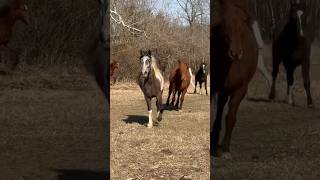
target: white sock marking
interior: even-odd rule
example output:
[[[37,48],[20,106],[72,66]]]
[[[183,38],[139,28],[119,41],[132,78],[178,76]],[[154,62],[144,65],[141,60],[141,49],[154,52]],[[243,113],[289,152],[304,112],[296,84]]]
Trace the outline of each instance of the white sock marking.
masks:
[[[153,125],[152,114],[152,110],[150,110],[149,112],[148,110],[149,116],[148,128],[151,128]]]

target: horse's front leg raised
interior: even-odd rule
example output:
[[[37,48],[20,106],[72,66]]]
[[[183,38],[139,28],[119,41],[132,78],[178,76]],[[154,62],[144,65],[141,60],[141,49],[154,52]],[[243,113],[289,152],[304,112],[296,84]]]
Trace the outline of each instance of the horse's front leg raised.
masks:
[[[231,97],[230,101],[229,102],[229,108],[228,113],[226,117],[226,129],[224,138],[222,144],[222,151],[225,153],[223,154],[225,158],[231,158],[230,149],[230,144],[232,132],[237,119],[236,118],[238,117],[236,117],[239,106],[247,91],[247,87],[242,87],[242,88],[237,90]]]
[[[152,128],[153,127],[152,112],[151,102],[151,98],[145,96],[146,104],[147,102],[148,112],[148,122],[147,126],[148,128]]]

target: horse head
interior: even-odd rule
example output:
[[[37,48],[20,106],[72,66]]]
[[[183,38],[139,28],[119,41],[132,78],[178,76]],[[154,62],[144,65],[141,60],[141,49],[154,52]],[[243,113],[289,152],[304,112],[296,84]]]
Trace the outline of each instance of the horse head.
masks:
[[[303,15],[306,8],[306,4],[301,2],[299,1],[301,0],[295,0],[295,1],[291,3],[290,15],[290,19],[294,21],[296,24],[297,28],[297,32],[299,36],[304,36],[304,29],[305,19]]]
[[[152,62],[150,61],[152,61],[151,50],[147,50],[147,51],[140,50],[140,56],[141,72],[142,76],[146,78],[147,76],[148,78],[148,76],[151,71]]]
[[[244,28],[248,26],[248,19],[249,19],[248,15],[245,11],[240,8],[238,4],[233,4],[233,2],[231,1],[225,1],[222,5],[222,9],[223,9],[222,13],[223,21],[223,26],[229,46],[229,52],[228,50],[229,55],[232,60],[239,59],[241,59],[243,55],[243,42],[242,42],[244,34]]]
[[[23,22],[27,25],[30,23],[30,17],[27,5],[20,2],[22,1],[19,0],[14,0],[14,1],[11,8],[12,8],[13,17],[17,20],[19,20]]]
[[[205,75],[207,71],[207,67],[206,63],[203,62],[201,65],[202,70]]]

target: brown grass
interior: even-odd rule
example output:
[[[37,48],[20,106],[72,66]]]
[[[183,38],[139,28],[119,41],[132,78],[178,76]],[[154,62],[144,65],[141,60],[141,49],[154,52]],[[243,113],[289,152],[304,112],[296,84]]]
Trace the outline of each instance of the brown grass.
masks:
[[[186,94],[184,107],[182,112],[174,111],[164,111],[163,119],[158,126],[148,129],[143,123],[147,118],[147,107],[142,92],[136,84],[118,84],[111,88],[111,160],[111,179],[126,179],[130,178],[145,179],[178,179],[184,176],[192,177],[192,179],[209,179],[209,96],[202,95]],[[167,90],[163,95],[164,104],[167,96]],[[194,92],[191,87],[188,92]],[[168,84],[166,84],[165,89],[167,89]],[[154,111],[155,113],[155,105],[153,106]],[[156,100],[153,100],[154,105]]]
[[[52,69],[41,70],[28,67],[24,67],[25,72],[17,72],[11,76],[0,76],[0,104],[1,108],[0,115],[1,122],[0,131],[0,153],[1,179],[57,179],[58,174],[54,170],[74,169],[75,174],[90,170],[95,171],[102,172],[107,170],[106,163],[107,162],[105,128],[104,125],[104,97],[95,83],[93,78],[80,69],[56,70]]]

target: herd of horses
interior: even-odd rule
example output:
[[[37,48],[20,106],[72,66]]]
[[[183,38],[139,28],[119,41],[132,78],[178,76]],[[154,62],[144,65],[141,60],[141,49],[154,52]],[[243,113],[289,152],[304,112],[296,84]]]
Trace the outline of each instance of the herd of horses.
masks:
[[[156,97],[157,114],[157,118],[158,122],[162,120],[162,114],[164,109],[162,103],[162,96],[164,88],[164,78],[161,71],[158,67],[158,63],[156,59],[152,54],[150,50],[145,51],[141,50],[140,52],[140,56],[141,72],[139,76],[139,85],[144,95],[146,101],[149,114],[149,119],[147,127],[153,127],[153,123],[151,103],[152,98]],[[175,106],[175,108],[180,110],[182,109],[185,95],[189,86],[192,81],[192,72],[186,59],[180,59],[171,71],[169,77],[169,83],[170,81],[168,97],[166,104],[167,107],[171,106]],[[203,83],[207,84],[206,80],[207,80],[206,64],[202,63],[196,77],[196,82],[199,82],[201,90],[201,84]],[[169,102],[172,94],[172,99],[170,105]],[[178,95],[177,100],[175,99],[177,93]]]
[[[236,122],[238,109],[241,102],[245,96],[250,82],[257,68],[258,60],[261,61],[259,51],[259,34],[257,30],[257,21],[245,6],[240,1],[234,0],[219,0],[218,3],[221,9],[220,14],[214,19],[215,23],[211,25],[211,64],[212,76],[211,97],[210,101],[212,106],[211,111],[210,154],[215,157],[221,157],[230,158],[230,144],[232,132]],[[272,48],[273,69],[272,72],[272,83],[269,96],[270,100],[274,100],[276,93],[276,80],[279,70],[279,66],[282,61],[285,68],[287,76],[287,87],[288,103],[294,106],[293,85],[293,74],[297,66],[302,65],[302,75],[307,98],[307,104],[309,108],[313,108],[313,103],[310,91],[310,77],[309,73],[310,63],[310,51],[311,43],[305,33],[306,21],[303,15],[305,8],[305,4],[297,0],[291,3],[291,7],[287,17],[287,22],[283,28],[278,33],[274,33]],[[219,144],[223,110],[227,101],[229,106],[225,121],[225,134],[220,145]],[[264,65],[262,61],[260,64],[259,70]]]

